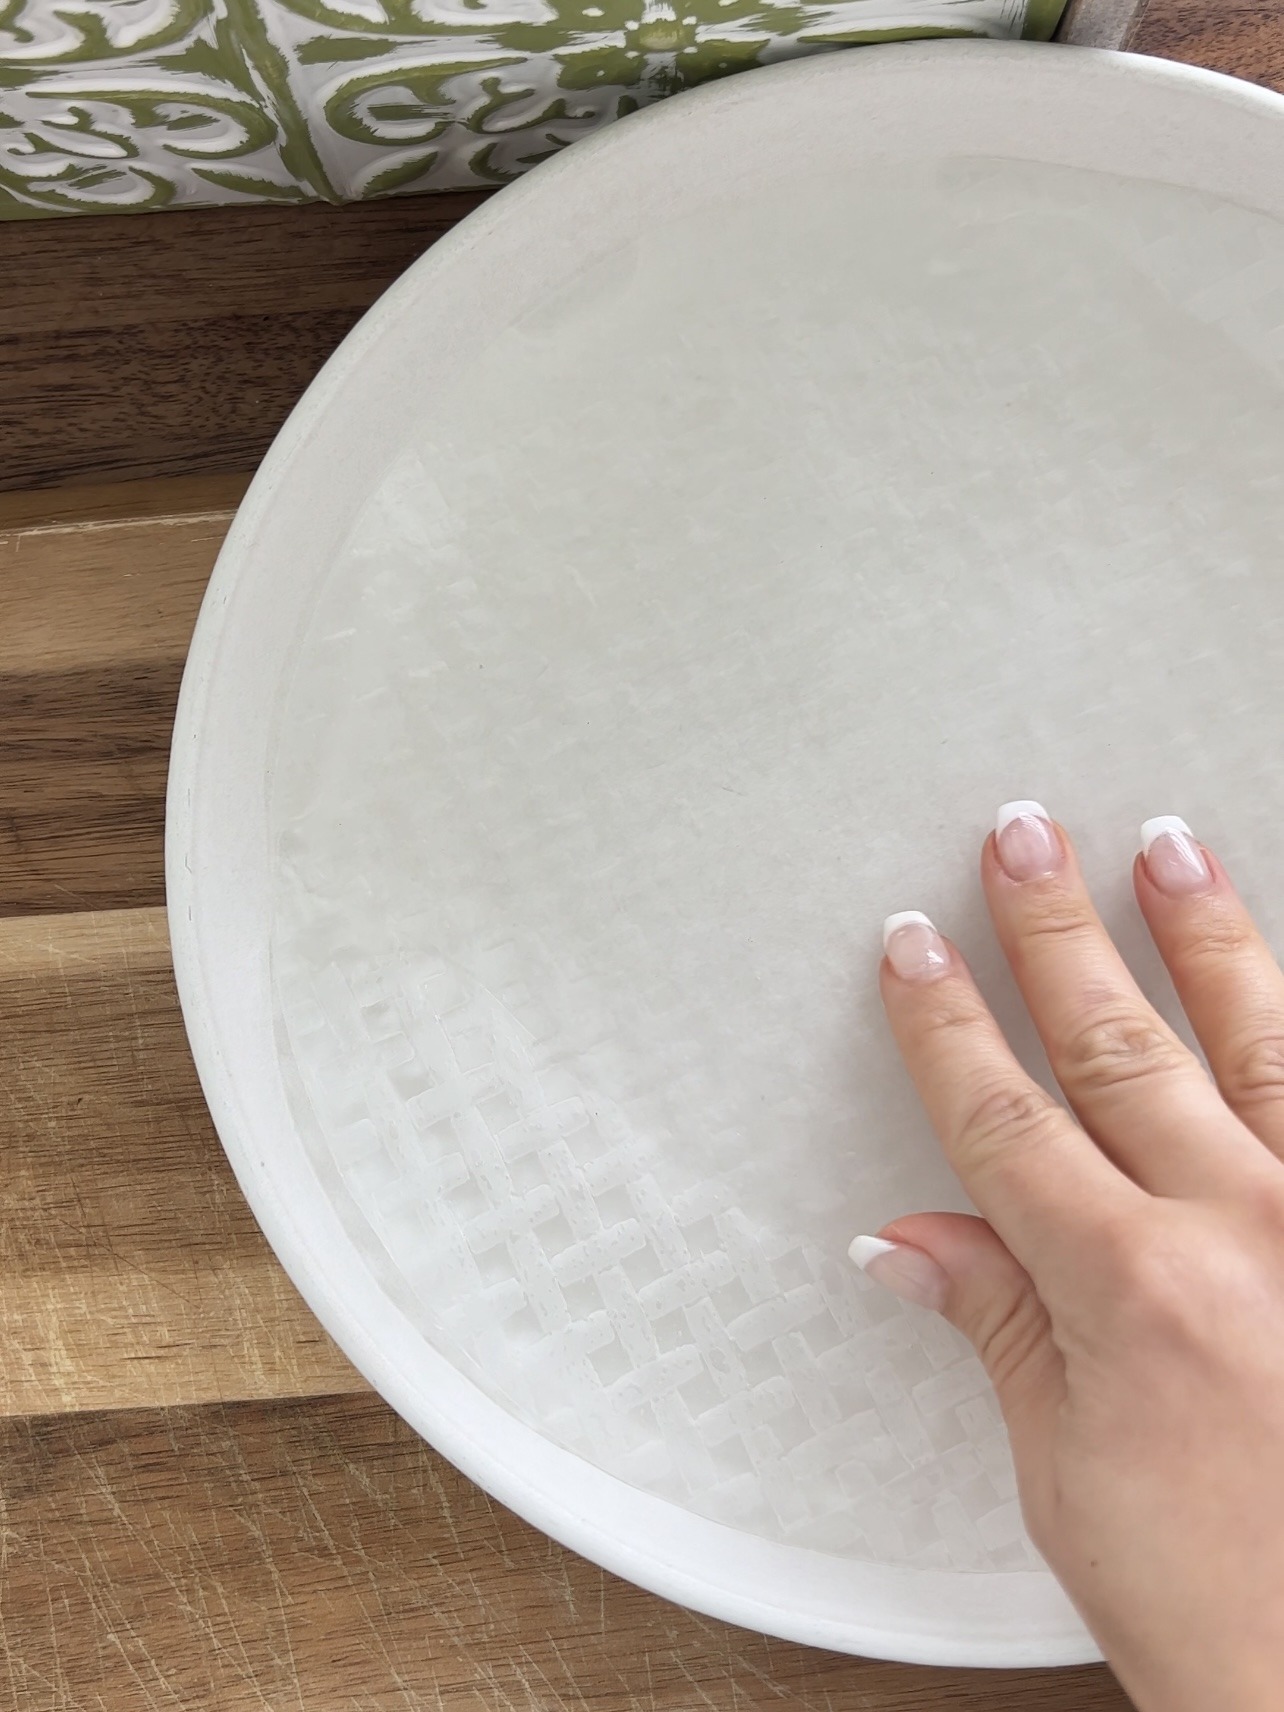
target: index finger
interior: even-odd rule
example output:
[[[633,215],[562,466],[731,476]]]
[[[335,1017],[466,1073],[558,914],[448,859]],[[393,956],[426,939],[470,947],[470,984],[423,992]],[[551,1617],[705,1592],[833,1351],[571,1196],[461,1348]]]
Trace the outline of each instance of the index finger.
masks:
[[[890,916],[884,926],[885,957],[880,973],[882,996],[898,1046],[949,1161],[974,1203],[1035,1281],[1061,1255],[1082,1266],[1085,1239],[1115,1214],[1126,1214],[1144,1193],[1107,1159],[1061,1105],[1026,1073],[1014,1056],[956,948],[919,911]]]

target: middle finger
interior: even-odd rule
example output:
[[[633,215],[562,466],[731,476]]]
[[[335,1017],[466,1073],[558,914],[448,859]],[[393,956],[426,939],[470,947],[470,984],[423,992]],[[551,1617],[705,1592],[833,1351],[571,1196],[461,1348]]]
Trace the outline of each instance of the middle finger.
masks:
[[[982,857],[983,880],[995,926],[1057,1079],[1081,1122],[1104,1151],[1143,1187],[1160,1195],[1209,1193],[1224,1176],[1229,1155],[1252,1144],[1247,1132],[1225,1105],[1198,1062],[1144,998],[1096,914],[1067,837],[1036,802],[1005,804]]]

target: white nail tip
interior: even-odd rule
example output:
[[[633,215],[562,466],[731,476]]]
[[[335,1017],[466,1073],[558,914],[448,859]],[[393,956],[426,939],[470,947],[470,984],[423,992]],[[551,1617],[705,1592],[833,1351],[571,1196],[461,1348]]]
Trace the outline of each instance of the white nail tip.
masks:
[[[873,1260],[881,1256],[895,1251],[897,1244],[872,1236],[863,1235],[855,1237],[848,1250],[849,1258],[863,1272]]]
[[[1148,855],[1155,840],[1164,834],[1182,834],[1189,838],[1193,837],[1191,829],[1184,820],[1177,816],[1165,815],[1146,820],[1141,826],[1140,833],[1142,851],[1143,855]]]
[[[1006,827],[1014,821],[1021,818],[1034,818],[1050,821],[1051,817],[1046,809],[1039,802],[1031,800],[1016,800],[1001,805],[997,812],[995,830],[1000,835]]]
[[[892,935],[902,928],[910,925],[924,927],[935,932],[935,925],[925,913],[911,910],[888,915],[883,925],[883,946],[886,951]]]

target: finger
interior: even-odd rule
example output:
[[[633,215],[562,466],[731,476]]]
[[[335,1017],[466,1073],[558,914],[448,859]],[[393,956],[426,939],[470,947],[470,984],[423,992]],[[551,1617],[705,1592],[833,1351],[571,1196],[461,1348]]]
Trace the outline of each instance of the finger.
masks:
[[[1096,914],[1068,839],[1037,803],[1005,804],[983,854],[983,881],[996,928],[1055,1075],[1080,1121],[1105,1152],[1143,1188],[1158,1194],[1197,1195],[1214,1191],[1234,1168],[1231,1160],[1254,1148],[1252,1139],[1225,1105],[1198,1062],[1144,998]]]
[[[1045,1269],[1081,1268],[1084,1241],[1103,1219],[1131,1207],[1139,1191],[1107,1161],[1066,1112],[1018,1064],[957,952],[925,916],[912,912],[889,918],[884,930],[885,955],[880,974],[882,994],[895,1038],[948,1159],[971,1198],[1015,1256],[1043,1287]]]
[[[938,1311],[964,1335],[974,1347],[995,1388],[1020,1463],[1024,1443],[1041,1444],[1065,1394],[1065,1363],[1052,1339],[1049,1317],[1030,1277],[987,1222],[973,1216],[949,1213],[925,1213],[897,1219],[874,1237],[858,1237],[850,1248],[851,1259],[872,1279],[902,1299]]]
[[[1173,816],[1147,821],[1142,829],[1143,854],[1138,857],[1134,876],[1138,901],[1225,1102],[1275,1155],[1284,1160],[1284,975],[1218,861],[1196,842],[1185,822]]]

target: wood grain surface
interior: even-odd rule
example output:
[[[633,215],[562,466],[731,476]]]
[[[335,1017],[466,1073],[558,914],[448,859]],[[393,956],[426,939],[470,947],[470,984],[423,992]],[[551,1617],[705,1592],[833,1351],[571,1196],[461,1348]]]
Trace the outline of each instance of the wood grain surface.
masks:
[[[79,515],[57,522],[30,496],[0,496],[0,914],[137,907],[163,903],[163,814],[170,734],[183,664],[201,597],[244,480],[194,478],[170,492],[164,483],[135,486],[128,497],[101,495],[98,517]]]
[[[184,1708],[292,1712],[710,1712],[1123,1712],[1129,1703],[1102,1667],[1053,1672],[943,1671],[864,1661],[767,1639],[689,1613],[625,1584],[554,1544],[491,1501],[431,1451],[374,1397],[78,1416],[0,1424],[0,1485],[4,1506],[5,1649],[0,1694],[2,1712]]]
[[[1284,0],[1144,0],[1130,27],[1124,46],[1130,51],[1177,60],[1242,78],[1284,92]]]
[[[490,193],[459,192],[342,207],[243,207],[134,216],[17,221],[0,224],[0,274],[5,297],[0,326],[0,490],[185,473],[252,469],[311,378],[359,316],[416,257]]]
[[[0,1088],[3,1092],[3,1181],[0,1226],[0,1416],[364,1390],[364,1383],[318,1326],[273,1257],[252,1218],[212,1128],[190,1057],[173,981],[163,909],[32,917],[0,920]]]

